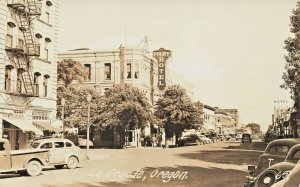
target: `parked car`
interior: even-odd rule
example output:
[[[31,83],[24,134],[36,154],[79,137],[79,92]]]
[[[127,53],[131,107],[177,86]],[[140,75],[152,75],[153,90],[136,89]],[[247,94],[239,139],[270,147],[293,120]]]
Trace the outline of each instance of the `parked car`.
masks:
[[[186,135],[182,137],[178,140],[178,146],[196,145],[201,145],[205,143],[200,139],[199,138],[196,134],[189,134],[191,135]]]
[[[30,149],[41,150],[45,150],[49,151],[49,165],[53,165],[55,168],[60,169],[64,167],[65,165],[70,169],[75,169],[78,165],[78,164],[88,160],[88,158],[79,147],[75,146],[73,142],[67,139],[57,138],[45,138],[47,139],[42,139],[32,142]]]
[[[212,143],[211,139],[210,139],[204,135],[199,135],[199,139],[205,144],[207,144]]]
[[[284,161],[278,163],[271,166],[265,170],[257,177],[256,178],[254,182],[254,186],[257,187],[263,186],[264,187],[270,187],[277,182],[287,177],[289,173],[296,165],[300,158],[300,144],[293,146],[289,151]]]
[[[242,138],[242,134],[244,133],[241,132],[236,133],[236,137],[235,135],[236,140],[241,140]]]
[[[78,146],[81,148],[85,148],[87,145],[87,139],[85,135],[78,135]],[[88,142],[89,147],[93,147],[94,145],[92,141],[90,139]]]
[[[300,183],[300,177],[299,179],[300,173],[300,160],[296,165],[284,179],[274,184],[272,187],[298,187]]]
[[[241,141],[242,143],[249,142],[250,142],[251,144],[252,140],[251,134],[247,133],[243,133],[242,136],[242,140]]]
[[[259,160],[257,166],[248,166],[248,169],[250,173],[250,176],[246,176],[247,180],[244,185],[245,186],[253,186],[256,179],[263,171],[267,169],[272,165],[276,164],[285,160],[286,159],[289,152],[292,147],[300,143],[300,139],[299,139],[293,138],[295,139],[282,139],[274,140],[268,144],[266,148],[264,153],[259,157]],[[292,151],[290,154],[292,155]]]
[[[0,173],[14,172],[18,172],[23,173],[24,170],[26,174],[27,174],[31,176],[37,176],[41,173],[43,164],[44,165],[48,165],[47,161],[49,156],[48,150],[11,150],[10,142],[6,139],[0,139]]]

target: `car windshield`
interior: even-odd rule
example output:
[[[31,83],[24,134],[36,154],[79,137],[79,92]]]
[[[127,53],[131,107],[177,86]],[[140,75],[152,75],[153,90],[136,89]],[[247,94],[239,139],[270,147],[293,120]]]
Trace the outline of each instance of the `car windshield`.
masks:
[[[37,147],[38,149],[39,143],[37,142],[33,142],[30,146],[30,148],[36,149]]]

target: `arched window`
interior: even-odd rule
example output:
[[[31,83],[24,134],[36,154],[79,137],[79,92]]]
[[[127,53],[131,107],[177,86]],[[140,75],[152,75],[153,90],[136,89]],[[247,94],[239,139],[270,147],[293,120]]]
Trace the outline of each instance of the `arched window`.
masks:
[[[35,72],[34,75],[33,82],[33,86],[34,94],[35,96],[39,96],[39,78],[41,74],[39,72]]]
[[[48,80],[50,77],[50,76],[46,74],[45,76],[44,74],[43,87],[43,96],[46,97],[48,96]]]
[[[16,25],[12,22],[8,22],[7,25],[7,30],[6,43],[6,47],[8,48],[12,48],[13,44],[13,29]]]
[[[50,7],[52,6],[52,2],[50,1],[46,1],[46,5],[48,6],[45,7],[46,21],[49,25],[50,23],[50,18],[51,20],[50,14],[51,10],[50,12]]]
[[[35,36],[35,48],[36,54],[40,55],[40,40],[42,37],[43,36],[39,33],[36,33]]]
[[[11,90],[11,71],[13,68],[13,66],[9,65],[8,64],[5,68],[5,83],[4,88],[6,92],[10,92]]]

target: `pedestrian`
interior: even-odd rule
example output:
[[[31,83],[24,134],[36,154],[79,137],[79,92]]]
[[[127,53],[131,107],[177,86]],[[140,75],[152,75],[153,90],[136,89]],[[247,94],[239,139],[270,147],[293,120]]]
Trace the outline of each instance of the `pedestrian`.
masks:
[[[156,137],[153,133],[153,135],[151,139],[152,147],[156,147],[156,140],[157,142]]]

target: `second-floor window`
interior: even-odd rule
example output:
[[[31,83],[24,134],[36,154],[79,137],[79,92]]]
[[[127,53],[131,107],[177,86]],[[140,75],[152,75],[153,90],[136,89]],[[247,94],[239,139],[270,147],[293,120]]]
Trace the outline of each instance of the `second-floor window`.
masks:
[[[133,76],[131,76],[132,72],[131,65],[129,62],[127,65],[127,77],[126,75],[127,79],[129,79]]]
[[[39,76],[42,75],[38,72],[37,72],[33,74],[35,75],[34,76],[33,83],[34,83],[33,86],[34,91],[34,95],[39,96]]]
[[[85,76],[85,80],[90,81],[91,79],[91,64],[84,64],[85,70],[86,68],[87,75]]]
[[[6,66],[5,69],[5,91],[8,92],[11,90],[11,72],[12,68],[10,66]]]
[[[134,77],[135,79],[139,79],[139,64],[135,64],[135,71],[134,69],[135,73],[134,71]]]
[[[48,83],[49,75],[45,75],[44,77],[43,84],[43,96],[46,97],[48,96]]]
[[[22,91],[22,75],[24,70],[20,68],[20,69],[17,70],[17,92],[21,93]]]
[[[45,59],[48,60],[49,58],[49,42],[45,41],[44,51]]]
[[[105,68],[104,69],[105,73],[104,71],[105,79],[106,80],[111,80],[111,64],[109,63],[105,63]]]

